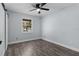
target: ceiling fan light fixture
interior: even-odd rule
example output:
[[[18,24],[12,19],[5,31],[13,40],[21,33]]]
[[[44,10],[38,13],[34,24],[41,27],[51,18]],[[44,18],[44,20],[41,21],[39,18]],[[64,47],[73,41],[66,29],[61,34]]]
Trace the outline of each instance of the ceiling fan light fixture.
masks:
[[[41,9],[37,9],[38,13],[40,10]]]

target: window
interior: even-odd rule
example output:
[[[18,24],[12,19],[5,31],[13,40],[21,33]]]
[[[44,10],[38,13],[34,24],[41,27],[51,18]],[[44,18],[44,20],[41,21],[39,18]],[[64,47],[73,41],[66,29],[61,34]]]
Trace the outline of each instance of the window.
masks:
[[[30,19],[22,19],[22,24],[23,32],[28,32],[32,30],[32,20]]]

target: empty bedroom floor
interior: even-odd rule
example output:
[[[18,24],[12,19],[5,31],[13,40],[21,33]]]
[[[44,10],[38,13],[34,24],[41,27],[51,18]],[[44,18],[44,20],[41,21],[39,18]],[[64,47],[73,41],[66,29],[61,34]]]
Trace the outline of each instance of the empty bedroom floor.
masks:
[[[25,42],[14,44],[8,46],[8,49],[6,53],[6,56],[79,56],[79,52],[74,51],[61,46],[51,43],[41,39],[37,39],[39,40],[33,40]]]

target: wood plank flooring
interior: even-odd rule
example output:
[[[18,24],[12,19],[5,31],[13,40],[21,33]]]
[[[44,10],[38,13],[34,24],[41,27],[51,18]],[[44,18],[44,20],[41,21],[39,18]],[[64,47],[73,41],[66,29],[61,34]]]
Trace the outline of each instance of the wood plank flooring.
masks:
[[[39,40],[34,40],[20,43],[14,44],[8,46],[8,50],[6,52],[6,56],[79,56],[79,52],[74,51],[61,46],[51,43],[41,39],[37,39]]]

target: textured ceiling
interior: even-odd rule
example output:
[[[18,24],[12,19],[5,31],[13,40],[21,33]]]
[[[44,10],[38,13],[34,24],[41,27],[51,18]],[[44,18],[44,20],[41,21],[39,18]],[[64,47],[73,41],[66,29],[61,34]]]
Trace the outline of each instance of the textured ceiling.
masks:
[[[33,3],[4,3],[7,10],[9,11],[21,13],[32,15],[38,16],[42,16],[47,15],[52,13],[57,12],[69,7],[76,5],[77,5],[79,4],[67,3],[48,3],[42,7],[44,7],[51,9],[48,11],[41,10],[41,14],[38,14],[38,12],[36,10],[31,12],[30,10],[34,9],[34,7],[32,7],[32,4],[35,4]]]

